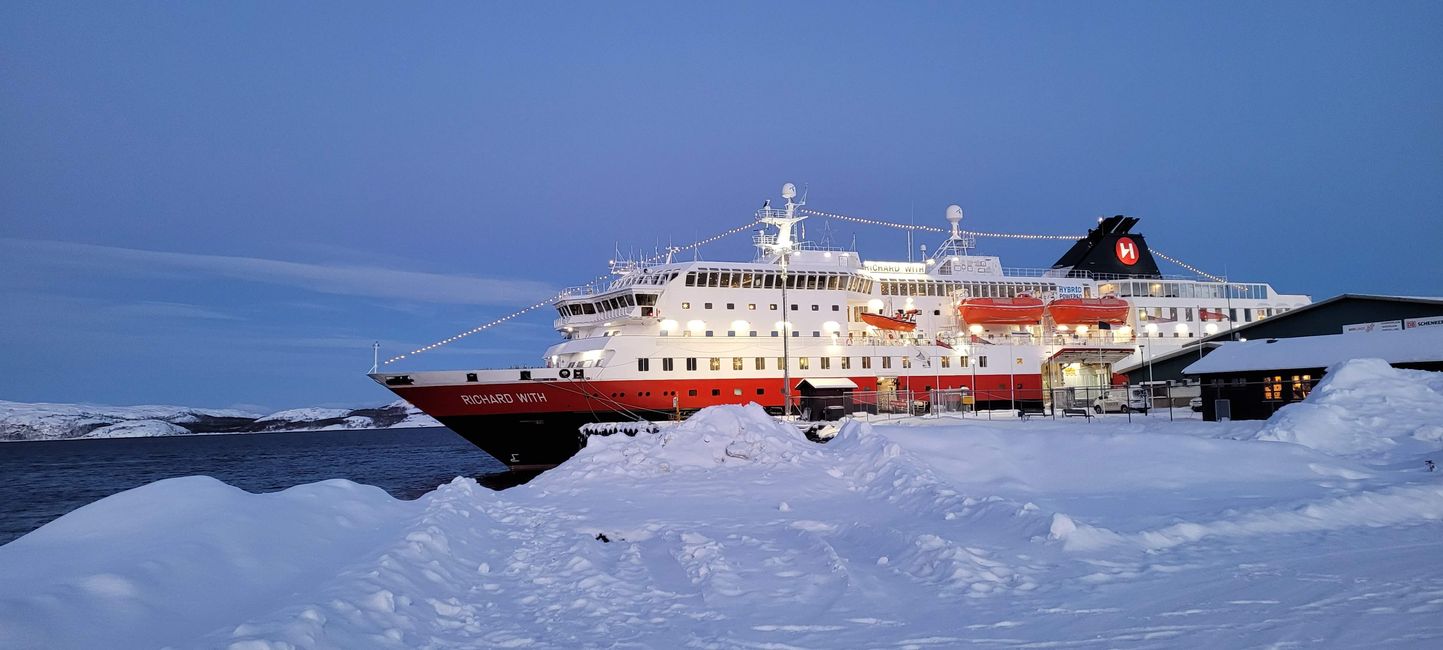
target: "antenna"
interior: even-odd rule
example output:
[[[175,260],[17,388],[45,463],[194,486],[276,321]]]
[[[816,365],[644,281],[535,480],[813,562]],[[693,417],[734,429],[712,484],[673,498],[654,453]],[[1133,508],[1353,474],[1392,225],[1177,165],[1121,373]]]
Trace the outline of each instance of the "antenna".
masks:
[[[373,342],[373,364],[370,370],[370,373],[374,373],[378,372],[379,360],[379,342]]]

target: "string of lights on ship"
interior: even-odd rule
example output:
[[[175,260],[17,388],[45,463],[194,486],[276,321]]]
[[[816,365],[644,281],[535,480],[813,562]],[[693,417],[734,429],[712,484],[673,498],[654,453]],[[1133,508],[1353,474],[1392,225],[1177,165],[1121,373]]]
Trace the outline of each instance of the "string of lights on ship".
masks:
[[[554,301],[568,294],[564,292],[549,297],[511,313],[462,332],[385,360],[382,365],[389,365],[395,362],[448,345],[470,336],[492,328],[536,310],[551,305]],[[908,224],[802,208],[799,214],[867,225],[923,232],[944,234],[949,231],[939,227],[919,224]],[[753,229],[756,225],[752,223],[727,230],[707,238],[681,246],[670,247],[667,253],[640,260],[642,266],[660,262],[677,253],[691,251],[730,236]],[[1020,240],[1075,241],[1083,236],[1077,235],[1005,233],[964,230],[960,233],[973,237]],[[1194,266],[1162,252],[1155,248],[1149,248],[1153,255],[1195,274],[1215,282],[1226,282],[1225,278],[1205,272]],[[587,285],[605,281],[612,275],[608,273],[592,278]]]

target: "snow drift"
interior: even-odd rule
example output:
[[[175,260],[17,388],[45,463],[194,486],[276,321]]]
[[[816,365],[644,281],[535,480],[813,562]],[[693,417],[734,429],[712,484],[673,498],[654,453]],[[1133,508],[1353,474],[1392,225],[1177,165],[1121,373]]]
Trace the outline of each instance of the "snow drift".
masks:
[[[1443,373],[1393,368],[1381,359],[1355,359],[1331,367],[1324,377],[1303,401],[1285,406],[1272,416],[1257,435],[1257,439],[1295,443],[1336,455],[1353,457],[1373,462],[1386,462],[1438,450],[1443,444]]]
[[[1370,468],[1302,446],[1233,439],[1238,426],[1149,418],[1030,422],[928,419],[897,426],[850,421],[824,446],[750,405],[709,408],[658,433],[596,437],[574,459],[523,486],[495,494],[461,477],[412,502],[397,501],[374,488],[334,480],[258,496],[200,477],[157,482],[83,507],[0,549],[0,647],[208,647],[223,648],[516,647],[749,648],[768,647],[1258,647],[1299,639],[1322,639],[1337,647],[1432,647],[1443,637],[1443,566],[1434,560],[1443,514],[1443,485],[1434,474]]]

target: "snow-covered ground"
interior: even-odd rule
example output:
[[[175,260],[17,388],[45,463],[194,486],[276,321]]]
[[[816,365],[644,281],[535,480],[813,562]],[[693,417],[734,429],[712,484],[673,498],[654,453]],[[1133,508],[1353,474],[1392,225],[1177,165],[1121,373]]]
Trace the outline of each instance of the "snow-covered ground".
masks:
[[[165,436],[216,433],[237,433],[347,429],[433,427],[441,424],[401,399],[385,406],[350,410],[315,408],[291,409],[263,416],[258,414],[228,409],[204,409],[176,406],[118,406],[75,404],[25,403],[0,400],[0,441],[50,440]]]
[[[1361,389],[1349,374],[1415,387],[1407,405],[1443,401],[1438,375],[1351,367],[1269,423],[1168,422],[1166,417],[1055,421],[915,419],[888,424],[851,422],[828,445],[815,445],[754,407],[715,407],[656,435],[596,437],[577,457],[520,488],[497,493],[460,478],[413,502],[397,501],[374,488],[336,480],[256,496],[201,476],[163,481],[96,501],[0,549],[0,647],[442,648],[447,647],[827,648],[1078,647],[1441,647],[1443,640],[1443,474],[1425,472],[1423,460],[1443,461],[1425,413],[1406,406],[1366,411],[1380,396]],[[1393,440],[1378,453],[1320,445],[1305,435],[1278,442],[1297,427],[1324,427]]]

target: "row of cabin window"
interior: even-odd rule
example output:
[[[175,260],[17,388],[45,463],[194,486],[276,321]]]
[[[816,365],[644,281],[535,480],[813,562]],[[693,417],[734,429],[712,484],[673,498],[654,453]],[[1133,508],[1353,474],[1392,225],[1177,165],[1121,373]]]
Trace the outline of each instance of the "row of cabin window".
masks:
[[[916,280],[889,280],[879,281],[880,294],[892,296],[928,296],[947,297],[958,293],[970,297],[1014,297],[1021,294],[1027,294],[1035,296],[1056,290],[1056,285],[1052,283],[1028,282],[971,282],[920,279]],[[1089,287],[1083,287],[1084,297],[1090,297],[1091,292]]]
[[[657,294],[632,294],[628,293],[611,298],[594,302],[584,303],[579,303],[558,307],[558,311],[564,316],[589,315],[634,307],[639,305],[646,307],[656,305]]]
[[[774,272],[728,271],[693,271],[686,274],[685,287],[700,287],[756,289],[780,289],[783,285],[783,274]],[[870,293],[873,281],[857,275],[807,272],[790,272],[785,275],[785,286],[789,289],[814,290],[845,290],[862,293]]]
[[[876,357],[881,369],[891,369],[895,359],[901,368],[913,368],[913,358],[908,356],[892,357]],[[746,357],[731,357],[731,371],[746,371]],[[660,358],[660,369],[664,372],[675,372],[675,358]],[[850,370],[853,366],[853,357],[836,357],[836,362],[840,370]],[[710,371],[722,371],[723,357],[713,357],[706,360]],[[766,370],[768,357],[752,357],[752,370]],[[796,357],[796,370],[811,370],[811,357]],[[685,371],[697,371],[699,367],[699,358],[683,358]],[[833,357],[818,357],[818,370],[830,370],[834,361]],[[651,371],[651,358],[637,358],[637,370],[643,372]],[[872,369],[874,361],[872,356],[858,357],[861,369]],[[936,357],[941,368],[951,368],[953,359],[949,356]],[[780,370],[786,369],[787,357],[775,357],[774,369]],[[978,356],[977,361],[978,367],[987,368],[987,356]],[[968,357],[962,356],[958,358],[958,367],[967,367]]]
[[[1099,292],[1104,295],[1111,294],[1122,297],[1218,298],[1263,299],[1268,298],[1266,285],[1256,284],[1185,282],[1118,281],[1105,283],[1099,286]]]
[[[627,392],[610,393],[610,396],[614,398],[626,398]],[[650,391],[636,392],[637,397],[648,397],[652,395]],[[732,391],[733,396],[741,396],[744,390],[740,388],[734,388]],[[766,389],[764,388],[755,388],[755,395],[766,395]],[[688,396],[693,397],[698,396],[698,389],[688,389]],[[719,389],[711,389],[711,396],[721,396],[721,390]],[[661,396],[670,396],[677,395],[676,391],[663,392]]]
[[[725,310],[736,310],[736,303],[725,303]],[[756,303],[750,303],[746,305],[748,311],[754,311],[758,308]],[[691,302],[681,302],[681,308],[685,310],[691,309]],[[714,308],[714,303],[706,302],[703,305],[703,309],[710,310]],[[790,305],[790,311],[800,311],[800,305],[794,303]],[[769,310],[774,311],[779,310],[779,305],[772,302],[769,306]],[[810,311],[820,311],[820,305],[812,303]],[[840,311],[840,306],[835,304],[830,306],[832,312]]]
[[[677,277],[680,272],[666,272],[653,274],[644,269],[638,273],[632,273],[611,286],[614,288],[618,288],[640,284],[645,285],[664,285]]]
[[[743,336],[754,337],[758,337],[758,331],[753,330],[743,333],[736,331],[727,331],[725,336],[732,337]],[[689,330],[682,330],[679,336],[686,337],[690,337],[694,334]],[[706,330],[702,335],[706,337],[713,337],[715,333],[713,330]],[[773,330],[769,332],[771,337],[780,337],[780,330]],[[812,337],[820,338],[824,334],[820,331],[812,331]],[[792,337],[801,337],[801,332],[796,330],[792,330]],[[660,330],[660,336],[668,336],[670,331],[664,330]]]
[[[1285,312],[1286,308],[1227,308],[1228,321],[1232,322],[1250,322],[1268,317]],[[1151,319],[1159,319],[1165,317],[1173,321],[1179,321],[1179,307],[1152,307],[1150,308],[1138,308],[1137,313],[1139,323],[1145,323]],[[1181,322],[1194,322],[1194,309],[1190,307],[1181,308]],[[1197,307],[1200,320],[1201,312],[1208,308]],[[1240,312],[1243,318],[1239,321]],[[1213,311],[1220,311],[1214,307]]]

